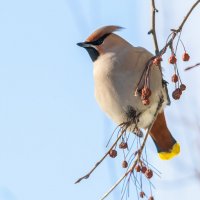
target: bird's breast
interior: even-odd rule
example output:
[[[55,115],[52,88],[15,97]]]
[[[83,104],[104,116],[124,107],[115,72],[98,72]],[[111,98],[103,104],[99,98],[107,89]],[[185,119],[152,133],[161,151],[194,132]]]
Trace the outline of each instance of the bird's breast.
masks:
[[[136,60],[128,60],[128,61],[123,57],[120,59],[114,55],[110,54],[112,55],[103,56],[94,63],[94,72],[95,92],[95,96],[98,103],[103,111],[112,118],[112,120],[118,124],[127,121],[127,112],[131,106],[137,113],[137,114],[142,113],[140,119],[139,126],[142,128],[146,128],[151,122],[155,112],[158,103],[163,92],[162,81],[162,76],[158,68],[152,68],[151,73],[150,82],[152,94],[150,98],[150,104],[147,106],[143,106],[140,96],[135,96],[134,93],[139,81],[145,67],[145,62],[144,62],[138,66]],[[125,62],[128,65],[124,65]],[[122,61],[126,60],[126,62]]]
[[[106,60],[104,58],[95,63],[94,68],[95,95],[96,99],[102,110],[108,114],[116,123],[121,123],[128,119],[126,115],[128,107],[132,106],[137,110],[139,109],[138,106],[142,106],[141,102],[139,98],[134,96],[134,88],[136,88],[137,76],[137,72],[125,70],[119,61],[113,56]]]

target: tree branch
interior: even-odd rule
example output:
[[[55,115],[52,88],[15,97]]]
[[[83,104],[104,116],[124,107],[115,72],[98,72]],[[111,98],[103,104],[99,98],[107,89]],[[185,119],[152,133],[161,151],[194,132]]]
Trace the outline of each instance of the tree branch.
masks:
[[[188,66],[190,67],[185,68],[185,71],[192,69],[196,67],[200,66],[200,63],[198,63],[192,66]]]
[[[116,140],[111,147],[106,153],[95,165],[87,174],[77,180],[75,183],[76,184],[80,182],[84,179],[88,179],[93,172],[103,161],[108,155],[109,153],[114,147],[125,132],[127,128],[130,124],[130,122],[125,122],[127,123],[123,123],[118,126],[119,128],[120,126],[122,130],[120,134]]]
[[[152,34],[155,48],[155,54],[156,56],[159,52],[159,49],[157,40],[156,29],[155,23],[156,19],[155,16],[156,18],[156,12],[158,12],[158,11],[155,6],[155,0],[151,0],[152,17],[152,27],[150,32],[148,32]]]
[[[177,28],[179,29],[171,29],[172,33],[171,39],[167,42],[163,49],[157,54],[160,56],[161,56],[166,52],[167,48],[171,46],[173,41],[176,37],[178,33],[182,31],[183,27],[188,19],[190,15],[194,9],[200,2],[200,0],[199,0],[195,2],[189,11],[186,16],[183,20],[179,27]]]
[[[184,19],[179,27],[176,31],[177,32],[181,32],[184,25],[190,15],[194,9],[200,2],[200,0],[197,0],[196,2],[191,8]]]

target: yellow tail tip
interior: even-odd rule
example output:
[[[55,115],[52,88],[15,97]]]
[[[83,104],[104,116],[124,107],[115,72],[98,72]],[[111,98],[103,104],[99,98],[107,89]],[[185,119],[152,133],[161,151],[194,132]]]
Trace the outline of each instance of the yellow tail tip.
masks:
[[[168,160],[171,159],[180,153],[180,145],[177,143],[175,143],[172,148],[170,152],[162,152],[158,153],[158,154],[160,158],[160,159],[164,160]]]

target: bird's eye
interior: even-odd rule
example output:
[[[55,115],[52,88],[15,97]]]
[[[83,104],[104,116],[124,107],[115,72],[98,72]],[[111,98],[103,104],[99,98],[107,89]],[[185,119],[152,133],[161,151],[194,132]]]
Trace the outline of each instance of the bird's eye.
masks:
[[[97,45],[101,45],[103,42],[105,38],[101,38],[99,39],[94,43]]]
[[[97,46],[102,44],[107,36],[111,34],[105,34],[105,35],[98,39],[98,40],[92,42],[90,43]]]

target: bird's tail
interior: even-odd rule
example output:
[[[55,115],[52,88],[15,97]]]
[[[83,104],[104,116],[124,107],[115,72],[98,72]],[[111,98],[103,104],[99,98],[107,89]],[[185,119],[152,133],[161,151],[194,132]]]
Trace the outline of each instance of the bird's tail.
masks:
[[[156,146],[158,153],[159,157],[164,160],[168,160],[179,154],[180,150],[180,146],[173,137],[167,127],[167,126],[164,113],[163,111],[162,113],[158,114],[157,119],[156,119],[150,132],[150,134]]]

